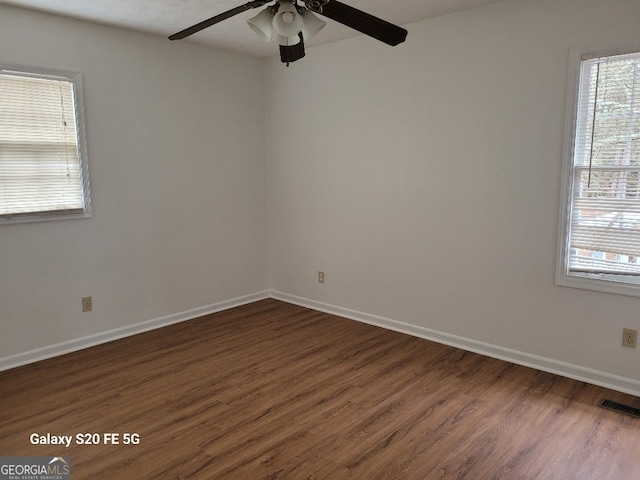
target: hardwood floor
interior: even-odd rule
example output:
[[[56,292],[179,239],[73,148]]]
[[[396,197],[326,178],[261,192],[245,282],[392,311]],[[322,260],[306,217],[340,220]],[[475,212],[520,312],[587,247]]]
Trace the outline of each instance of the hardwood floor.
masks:
[[[274,300],[264,301],[0,373],[0,456],[70,456],[73,479],[303,479],[403,479],[473,479],[624,480],[638,478],[640,467],[640,420],[598,407],[597,402],[604,397],[639,407],[638,398]],[[72,436],[71,446],[30,444],[32,433]],[[99,433],[99,445],[78,445],[76,434]],[[105,433],[120,433],[119,445],[104,444]],[[124,433],[138,433],[139,444],[123,445]]]

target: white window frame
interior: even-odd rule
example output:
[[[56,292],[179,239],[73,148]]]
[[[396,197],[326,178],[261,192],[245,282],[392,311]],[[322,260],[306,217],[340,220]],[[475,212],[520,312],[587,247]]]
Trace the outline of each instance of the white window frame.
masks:
[[[556,267],[556,285],[631,296],[640,296],[640,276],[634,276],[599,273],[571,272],[569,268],[571,224],[573,202],[574,154],[577,128],[582,64],[583,60],[636,53],[640,52],[640,46],[636,47],[595,53],[572,51],[570,55],[565,120],[565,128],[562,171],[561,204],[559,219],[558,249]]]
[[[71,210],[64,210],[40,211],[0,214],[0,225],[6,224],[87,218],[92,217],[92,210],[90,188],[84,113],[82,76],[79,72],[27,66],[15,65],[0,63],[0,73],[20,77],[35,78],[66,81],[72,85],[77,149],[82,201],[82,207]]]

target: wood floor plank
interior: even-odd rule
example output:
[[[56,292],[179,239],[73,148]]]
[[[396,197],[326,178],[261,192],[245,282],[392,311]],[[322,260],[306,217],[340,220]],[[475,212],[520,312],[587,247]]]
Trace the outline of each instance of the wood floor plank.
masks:
[[[74,479],[154,479],[237,480],[318,479],[413,480],[448,479],[490,480],[631,479],[640,471],[640,420],[597,407],[602,397],[640,407],[635,397],[270,299],[0,373],[0,456],[69,456]],[[56,445],[32,445],[28,439],[33,432],[66,435],[115,432],[140,434],[140,444]]]

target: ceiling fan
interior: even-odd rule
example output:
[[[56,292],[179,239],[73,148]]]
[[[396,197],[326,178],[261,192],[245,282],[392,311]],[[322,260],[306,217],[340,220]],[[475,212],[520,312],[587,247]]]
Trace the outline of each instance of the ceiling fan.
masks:
[[[281,61],[288,64],[305,57],[304,42],[314,36],[327,24],[313,14],[317,13],[392,46],[397,45],[405,41],[408,31],[379,18],[335,0],[300,0],[302,4],[298,4],[298,0],[276,0],[274,5],[269,6],[247,22],[252,30],[265,40],[270,40],[279,44]],[[185,38],[215,24],[248,10],[261,7],[275,0],[253,0],[230,10],[210,18],[170,36],[169,40],[177,40]]]

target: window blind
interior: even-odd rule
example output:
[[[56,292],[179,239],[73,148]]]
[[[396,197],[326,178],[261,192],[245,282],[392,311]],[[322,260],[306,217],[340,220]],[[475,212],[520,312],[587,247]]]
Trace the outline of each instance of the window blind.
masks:
[[[582,64],[574,149],[569,270],[576,272],[630,275],[640,275],[640,53],[583,60]]]
[[[78,149],[73,81],[69,79],[51,78],[0,73],[0,217],[61,213],[83,212],[84,206],[83,187]]]

